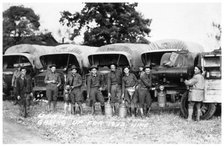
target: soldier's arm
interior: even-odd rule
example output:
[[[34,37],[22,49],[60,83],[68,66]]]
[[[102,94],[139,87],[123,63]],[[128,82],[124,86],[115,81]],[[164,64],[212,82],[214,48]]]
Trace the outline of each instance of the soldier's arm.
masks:
[[[196,84],[197,83],[197,79],[193,77],[193,78],[189,80],[185,80],[184,83],[188,86],[192,86]]]
[[[48,79],[48,75],[50,74],[46,73],[44,80],[44,81],[47,85],[49,83]]]
[[[15,71],[13,74],[11,85],[14,86],[16,85],[14,85],[15,81]]]
[[[58,73],[57,78],[58,82],[57,87],[61,85],[61,78]]]
[[[135,85],[136,87],[139,83],[135,75],[133,74],[132,73],[135,83],[134,87]]]

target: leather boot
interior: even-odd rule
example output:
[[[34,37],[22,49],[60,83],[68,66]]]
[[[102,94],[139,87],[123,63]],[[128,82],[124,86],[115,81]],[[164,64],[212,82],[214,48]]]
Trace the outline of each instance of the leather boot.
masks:
[[[75,115],[75,105],[73,104],[71,104],[71,114]]]
[[[58,102],[54,101],[53,102],[53,112],[56,112],[56,103]]]
[[[95,104],[92,104],[92,110],[91,114],[94,115],[95,115]]]
[[[200,121],[201,108],[200,110],[201,104],[199,103],[196,104],[197,110],[197,112],[196,121]]]
[[[83,115],[83,108],[81,103],[79,106],[80,111],[80,115]]]
[[[105,113],[105,109],[104,105],[101,105],[101,112],[103,116]]]
[[[193,107],[189,107],[188,110],[188,116],[187,120],[190,121],[192,121],[193,109]]]
[[[143,108],[140,108],[140,115],[143,119],[144,115]]]
[[[67,103],[64,103],[64,112],[66,116],[67,114]]]

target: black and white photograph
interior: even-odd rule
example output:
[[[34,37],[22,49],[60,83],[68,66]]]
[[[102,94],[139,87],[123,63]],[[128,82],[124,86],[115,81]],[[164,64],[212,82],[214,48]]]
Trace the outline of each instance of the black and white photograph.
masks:
[[[1,101],[2,145],[11,144],[15,145],[22,144],[116,144],[197,144],[222,145],[222,140],[222,64],[222,50],[223,4],[222,0],[208,1],[156,1],[86,1],[80,0],[76,1],[66,0],[49,1],[25,0],[2,0],[2,22],[1,29],[2,35],[1,83],[2,95]]]

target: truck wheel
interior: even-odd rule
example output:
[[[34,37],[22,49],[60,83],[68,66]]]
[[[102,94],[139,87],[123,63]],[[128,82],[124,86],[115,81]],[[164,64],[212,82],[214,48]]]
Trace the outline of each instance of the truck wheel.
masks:
[[[216,105],[213,103],[203,103],[201,106],[201,115],[200,119],[205,120],[210,119],[214,114],[216,110]],[[188,92],[185,92],[182,96],[181,100],[181,104],[180,109],[182,114],[184,118],[187,118],[188,116]]]
[[[200,118],[204,120],[210,119],[214,114],[216,110],[216,105],[213,103],[203,103],[201,107],[201,113],[202,113]]]

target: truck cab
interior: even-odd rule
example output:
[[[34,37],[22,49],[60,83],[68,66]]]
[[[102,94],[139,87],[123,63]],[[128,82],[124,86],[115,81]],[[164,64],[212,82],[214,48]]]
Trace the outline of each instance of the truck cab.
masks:
[[[34,56],[27,53],[9,53],[11,54],[3,55],[3,72],[4,82],[7,88],[5,88],[3,92],[8,96],[13,96],[13,87],[11,85],[12,81],[12,77],[15,70],[17,70],[19,66],[21,67],[25,67],[27,70],[27,74],[28,74],[32,77],[34,76],[36,72],[36,68],[34,64]]]

